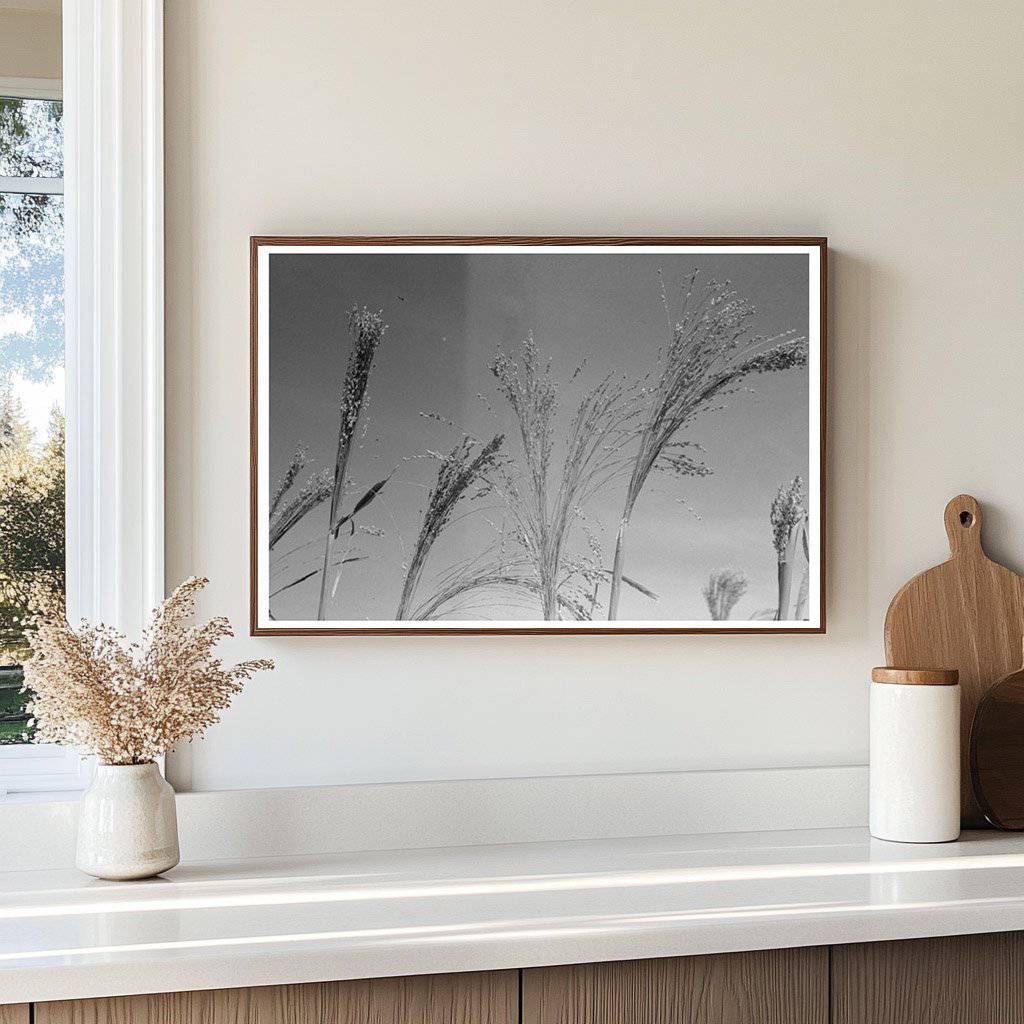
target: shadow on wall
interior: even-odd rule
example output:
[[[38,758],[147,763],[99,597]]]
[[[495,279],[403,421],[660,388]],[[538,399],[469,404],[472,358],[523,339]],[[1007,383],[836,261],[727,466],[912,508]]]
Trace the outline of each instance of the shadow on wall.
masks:
[[[838,249],[829,249],[828,379],[831,383],[827,409],[827,518],[826,594],[829,633],[851,639],[867,630],[881,636],[881,621],[869,622],[870,484],[870,433],[857,427],[869,424],[874,336],[873,310],[881,295],[892,291],[895,285],[864,260]]]

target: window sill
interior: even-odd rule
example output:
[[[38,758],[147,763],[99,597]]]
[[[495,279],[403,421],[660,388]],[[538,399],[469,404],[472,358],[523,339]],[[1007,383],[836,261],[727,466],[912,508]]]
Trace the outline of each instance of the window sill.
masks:
[[[48,744],[0,745],[0,803],[75,799],[88,784],[92,776],[92,759],[83,757],[74,751]]]

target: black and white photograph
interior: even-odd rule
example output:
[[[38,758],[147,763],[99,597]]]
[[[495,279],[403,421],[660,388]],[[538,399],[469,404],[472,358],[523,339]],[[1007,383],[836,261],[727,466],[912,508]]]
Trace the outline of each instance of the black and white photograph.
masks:
[[[255,634],[318,632],[552,632],[823,631],[822,498],[824,244],[820,240],[468,239],[252,239],[252,629]]]

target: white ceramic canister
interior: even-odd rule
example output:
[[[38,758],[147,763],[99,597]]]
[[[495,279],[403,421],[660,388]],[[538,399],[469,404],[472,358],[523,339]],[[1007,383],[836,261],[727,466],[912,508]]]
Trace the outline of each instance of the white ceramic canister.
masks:
[[[874,668],[870,692],[870,833],[878,839],[911,843],[947,842],[958,838],[960,830],[960,687],[956,670]]]
[[[102,879],[121,880],[148,878],[167,870],[179,863],[179,851],[174,790],[162,776],[157,764],[150,762],[137,765],[97,765],[93,781],[80,799],[76,865],[82,871]]]

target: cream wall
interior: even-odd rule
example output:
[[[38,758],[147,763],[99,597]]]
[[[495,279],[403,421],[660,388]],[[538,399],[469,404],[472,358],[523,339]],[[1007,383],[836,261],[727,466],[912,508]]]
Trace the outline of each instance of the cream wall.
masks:
[[[59,0],[0,0],[0,77],[60,79],[62,75],[61,29]]]
[[[247,620],[247,238],[254,233],[828,234],[832,244],[828,635],[821,637],[238,639],[231,653],[277,658],[278,673],[255,682],[192,755],[192,784],[200,789],[392,780],[757,766],[857,764],[866,759],[866,679],[881,656],[881,623],[890,594],[911,573],[946,557],[942,505],[962,489],[984,501],[990,551],[1020,569],[1024,564],[1024,429],[1019,396],[1024,370],[1024,201],[1023,7],[1017,2],[939,6],[923,2],[549,2],[321,0],[167,0],[167,563],[170,583],[196,571],[213,578],[205,610],[227,612],[243,634]]]

